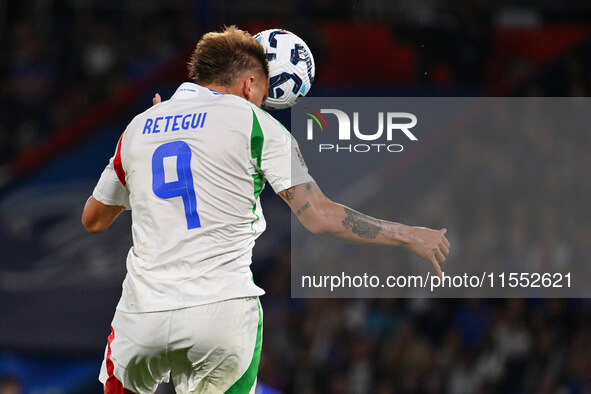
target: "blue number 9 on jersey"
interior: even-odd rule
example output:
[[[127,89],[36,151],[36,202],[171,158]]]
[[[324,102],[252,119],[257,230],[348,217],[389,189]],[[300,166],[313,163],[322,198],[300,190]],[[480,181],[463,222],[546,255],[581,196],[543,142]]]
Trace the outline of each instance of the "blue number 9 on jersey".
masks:
[[[173,141],[159,146],[154,152],[152,159],[152,171],[153,179],[152,186],[154,194],[163,199],[168,199],[176,197],[181,197],[183,201],[185,214],[187,222],[188,229],[201,227],[199,216],[197,212],[197,205],[195,191],[192,174],[190,166],[191,160],[191,151],[189,145],[183,141]],[[164,158],[175,156],[177,158],[176,162],[177,180],[172,182],[165,182]]]

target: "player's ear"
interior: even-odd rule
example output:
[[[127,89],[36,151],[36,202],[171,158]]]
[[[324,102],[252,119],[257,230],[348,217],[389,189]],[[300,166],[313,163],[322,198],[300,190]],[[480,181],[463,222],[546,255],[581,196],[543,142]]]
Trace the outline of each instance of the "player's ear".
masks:
[[[254,83],[254,76],[249,76],[243,80],[243,87],[242,85],[243,91],[243,96],[246,100],[250,100],[251,93]]]

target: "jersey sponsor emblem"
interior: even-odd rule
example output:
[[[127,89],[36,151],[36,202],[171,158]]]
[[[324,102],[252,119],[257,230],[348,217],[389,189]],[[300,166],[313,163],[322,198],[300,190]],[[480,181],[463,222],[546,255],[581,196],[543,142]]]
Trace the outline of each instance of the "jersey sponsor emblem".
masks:
[[[307,167],[304,160],[302,155],[298,147],[295,147],[295,150],[299,160],[302,166],[303,167]]]

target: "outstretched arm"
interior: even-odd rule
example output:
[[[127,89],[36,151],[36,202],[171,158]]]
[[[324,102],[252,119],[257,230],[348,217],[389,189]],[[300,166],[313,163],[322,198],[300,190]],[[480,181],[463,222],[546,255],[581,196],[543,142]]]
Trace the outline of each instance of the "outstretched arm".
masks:
[[[304,183],[278,193],[290,207],[305,228],[313,233],[353,243],[403,246],[419,256],[431,262],[438,275],[442,276],[441,266],[449,252],[449,243],[445,236],[446,229],[434,230],[423,227],[412,227],[371,217],[332,201],[323,194],[315,182]]]

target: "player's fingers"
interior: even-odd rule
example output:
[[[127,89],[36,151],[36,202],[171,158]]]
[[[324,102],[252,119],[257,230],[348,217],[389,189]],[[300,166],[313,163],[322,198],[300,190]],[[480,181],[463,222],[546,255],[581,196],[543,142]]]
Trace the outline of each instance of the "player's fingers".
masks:
[[[447,246],[445,247],[450,248],[450,243],[444,235],[443,238],[443,243]]]
[[[447,230],[448,229],[444,228],[439,230],[442,234],[446,234]]]
[[[431,257],[430,261],[437,274],[439,278],[443,279],[443,274],[441,270],[441,268],[435,257]]]
[[[439,250],[438,249],[435,253],[435,256],[437,261],[441,266],[445,260],[445,257],[443,253]]]
[[[449,248],[444,244],[440,244],[439,250],[440,249],[441,253],[442,252],[444,256],[448,256],[449,252]]]
[[[157,93],[156,93],[152,101],[153,101],[153,105],[159,104],[161,101],[161,96]]]

